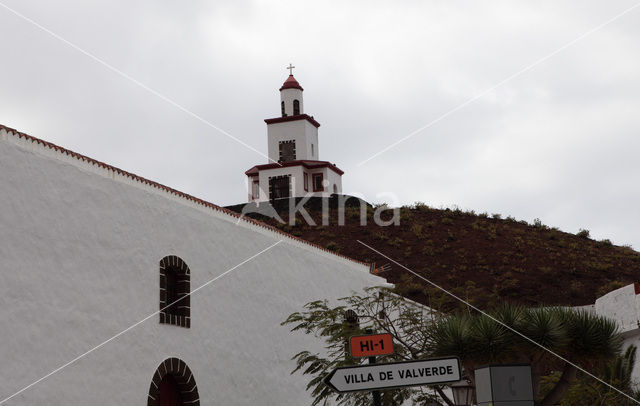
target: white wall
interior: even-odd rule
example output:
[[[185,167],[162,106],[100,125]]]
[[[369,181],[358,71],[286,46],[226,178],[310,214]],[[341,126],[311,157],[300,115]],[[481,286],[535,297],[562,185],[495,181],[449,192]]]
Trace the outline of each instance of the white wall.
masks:
[[[250,202],[254,200],[253,185],[254,181],[258,181],[259,183],[259,177],[257,176],[247,176],[248,197],[248,201]],[[256,200],[258,200],[260,196],[259,191]]]
[[[329,194],[333,194],[333,186],[336,185],[337,190],[337,194],[341,194],[342,192],[342,180],[341,175],[328,168],[326,168],[326,174],[325,176],[329,183],[328,187],[326,189]]]
[[[317,196],[330,196],[333,192],[333,185],[336,185],[338,195],[342,192],[341,176],[328,168],[311,169],[307,169],[300,165],[299,166],[283,167],[279,167],[260,171],[258,177],[260,188],[259,198],[254,201],[265,201],[269,200],[269,178],[275,176],[290,175],[292,184],[292,197]],[[313,173],[322,173],[326,184],[324,192],[313,192]],[[252,194],[252,184],[254,177],[248,176],[248,185],[249,201],[253,201]],[[308,190],[304,191],[304,173],[308,173]]]
[[[268,137],[268,154],[269,158],[277,162],[279,158],[279,141],[295,140],[296,144],[296,160],[318,160],[318,129],[304,118],[300,120],[276,123],[267,125]],[[313,157],[311,155],[311,143],[315,144],[315,153]]]
[[[318,128],[307,122],[309,124],[305,126],[306,143],[304,144],[306,149],[306,156],[309,158],[302,158],[300,159],[320,160],[319,156],[319,149]],[[311,146],[315,146],[312,148]]]
[[[303,91],[298,89],[291,88],[280,91],[281,97],[281,102],[284,101],[285,103],[285,113],[289,116],[294,115],[293,108],[293,100],[299,100],[300,104],[300,110],[299,114],[304,114],[303,97]]]
[[[190,266],[192,291],[284,237],[278,233],[236,219],[226,214],[43,147],[0,133],[0,317],[2,323],[0,353],[0,399],[7,397],[159,309],[159,260],[167,255],[177,255]],[[294,366],[290,357],[302,349],[321,350],[317,339],[301,334],[293,334],[279,323],[310,300],[342,297],[365,286],[382,284],[383,280],[368,274],[367,267],[285,237],[284,242],[192,295],[191,301],[191,329],[159,324],[157,315],[10,400],[8,405],[146,405],[150,381],[159,363],[173,355],[185,361],[194,373],[203,405],[301,405],[310,403],[305,387],[308,378],[290,373]]]
[[[259,172],[260,192],[260,197],[259,201],[265,201],[269,200],[269,178],[271,177],[287,175],[291,175],[291,181],[292,195],[296,196],[304,194],[303,183],[303,168],[300,166],[293,166],[291,167],[278,167],[273,169],[263,170]]]
[[[597,314],[603,316],[616,320],[622,334],[624,340],[623,345],[624,350],[631,345],[635,345],[640,351],[640,295],[636,293],[635,284],[631,284],[615,290],[597,299],[593,308]],[[640,352],[636,357],[636,363],[632,375],[632,380],[636,385],[640,385]]]
[[[610,292],[596,300],[595,305],[595,310],[597,314],[611,318],[616,320],[622,331],[626,331],[638,329],[640,321],[639,313],[640,299],[640,295],[636,294],[634,284],[631,284]]]

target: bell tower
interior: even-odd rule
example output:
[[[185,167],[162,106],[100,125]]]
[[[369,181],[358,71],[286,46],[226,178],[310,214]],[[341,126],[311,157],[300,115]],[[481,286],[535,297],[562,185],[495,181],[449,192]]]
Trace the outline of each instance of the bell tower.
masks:
[[[313,117],[304,113],[303,96],[303,88],[291,73],[294,66],[290,63],[287,68],[290,72],[288,77],[280,88],[280,103],[281,117],[266,119],[268,144],[268,156],[271,162],[283,162],[305,160],[319,160],[318,135],[318,129],[320,125]]]
[[[280,89],[281,111],[281,117],[294,116],[304,114],[303,101],[303,89],[294,77],[291,70],[296,67],[291,64],[287,68],[290,72],[288,77]]]
[[[341,177],[344,172],[329,161],[319,161],[318,134],[319,123],[312,117],[304,113],[303,89],[292,73],[294,65],[288,64],[289,75],[280,88],[280,117],[264,119],[267,126],[268,151],[269,163],[257,165],[245,172],[249,182],[249,201],[261,201],[310,195],[317,196],[325,196],[342,193]]]

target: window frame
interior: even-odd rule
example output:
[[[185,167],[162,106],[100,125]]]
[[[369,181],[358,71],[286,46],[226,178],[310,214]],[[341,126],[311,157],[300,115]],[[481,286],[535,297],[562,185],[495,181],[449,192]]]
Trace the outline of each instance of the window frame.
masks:
[[[253,200],[258,199],[260,195],[259,180],[254,179],[252,182],[252,198]]]
[[[312,181],[313,191],[316,192],[324,192],[325,190],[324,183],[323,185],[324,179],[324,174],[322,173],[316,173],[312,174]],[[317,184],[316,181],[317,178],[319,178],[321,187],[319,188],[316,187]]]
[[[294,139],[292,140],[282,140],[278,142],[278,162],[289,162],[297,160],[296,140]],[[292,154],[287,155],[287,152],[289,152]],[[285,159],[290,158],[292,159]]]
[[[180,258],[174,255],[163,258],[160,262],[159,271],[159,283],[160,287],[159,292],[159,302],[160,310],[159,312],[160,324],[167,324],[190,328],[191,321],[190,312],[190,270],[186,263]],[[174,291],[175,298],[171,297],[170,291]]]
[[[272,201],[277,199],[288,198],[292,198],[292,175],[290,174],[269,177],[269,200]],[[280,196],[278,192],[282,192],[284,195],[286,190],[286,196]],[[283,187],[286,182],[287,187]]]

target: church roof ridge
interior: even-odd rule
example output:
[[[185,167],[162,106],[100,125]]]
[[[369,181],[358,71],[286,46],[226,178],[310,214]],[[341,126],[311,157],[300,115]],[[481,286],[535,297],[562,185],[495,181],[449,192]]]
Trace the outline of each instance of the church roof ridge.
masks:
[[[340,257],[361,265],[370,266],[370,264],[355,259],[332,251],[317,244],[285,232],[261,221],[246,217],[223,207],[161,184],[89,157],[70,150],[52,143],[0,124],[0,131],[4,130],[6,133],[38,144],[62,154],[73,157],[79,161],[85,162],[94,165],[155,188],[203,206],[220,212],[235,218],[284,236],[290,239],[310,246],[335,256]]]

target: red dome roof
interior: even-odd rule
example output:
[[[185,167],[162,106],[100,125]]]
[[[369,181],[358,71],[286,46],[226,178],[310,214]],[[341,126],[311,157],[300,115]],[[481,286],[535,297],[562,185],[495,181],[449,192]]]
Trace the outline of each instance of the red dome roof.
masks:
[[[292,89],[290,88],[298,89],[302,91],[304,90],[297,81],[294,77],[293,75],[289,75],[289,76],[283,84],[281,88],[279,90],[281,91],[285,89]]]

